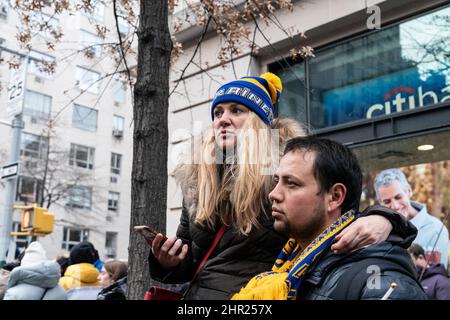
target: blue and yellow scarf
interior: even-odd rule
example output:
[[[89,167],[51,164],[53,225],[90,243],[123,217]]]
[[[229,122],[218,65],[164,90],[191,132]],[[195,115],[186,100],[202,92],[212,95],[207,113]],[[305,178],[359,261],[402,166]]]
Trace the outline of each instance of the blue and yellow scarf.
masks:
[[[288,240],[272,267],[272,271],[261,273],[250,280],[245,287],[232,297],[232,300],[295,300],[304,276],[309,267],[317,258],[332,242],[337,234],[341,232],[346,227],[355,219],[355,210],[350,210],[344,214],[324,231],[304,250],[302,250],[296,240],[292,238]]]

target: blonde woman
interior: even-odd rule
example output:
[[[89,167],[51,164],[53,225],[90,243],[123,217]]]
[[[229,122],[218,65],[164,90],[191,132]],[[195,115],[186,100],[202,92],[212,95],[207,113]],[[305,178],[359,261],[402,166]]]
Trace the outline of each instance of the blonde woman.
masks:
[[[149,259],[151,277],[164,283],[177,283],[192,282],[184,299],[208,299],[219,300],[228,299],[255,275],[269,269],[288,238],[274,231],[268,195],[273,186],[272,174],[288,139],[306,134],[298,122],[288,119],[274,119],[274,106],[282,90],[281,80],[274,74],[266,73],[258,77],[245,77],[219,87],[211,106],[212,126],[197,140],[193,143],[188,162],[177,167],[175,176],[183,191],[183,208],[177,235],[164,240],[162,233],[155,237]],[[338,252],[348,251],[385,240],[393,227],[385,217],[375,215],[361,218],[349,227],[332,249]],[[228,227],[215,248],[198,273],[195,279],[191,281],[196,270],[212,243],[217,232],[224,223]],[[393,221],[405,228],[406,222]]]

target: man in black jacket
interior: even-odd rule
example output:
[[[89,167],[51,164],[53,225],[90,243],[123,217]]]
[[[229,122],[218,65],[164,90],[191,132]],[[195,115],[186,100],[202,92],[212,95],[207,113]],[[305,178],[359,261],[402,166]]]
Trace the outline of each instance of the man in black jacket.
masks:
[[[269,197],[273,201],[272,212],[275,230],[291,237],[276,261],[271,272],[260,274],[253,279],[232,299],[387,299],[426,299],[426,295],[420,285],[415,279],[415,271],[407,251],[399,245],[405,244],[392,237],[387,241],[344,255],[339,255],[332,252],[330,248],[333,242],[342,230],[352,222],[357,214],[362,185],[362,173],[356,158],[349,149],[334,141],[310,136],[289,140],[275,178],[276,185]],[[375,206],[367,209],[365,214],[372,212],[383,212],[387,215],[396,214],[388,209]]]

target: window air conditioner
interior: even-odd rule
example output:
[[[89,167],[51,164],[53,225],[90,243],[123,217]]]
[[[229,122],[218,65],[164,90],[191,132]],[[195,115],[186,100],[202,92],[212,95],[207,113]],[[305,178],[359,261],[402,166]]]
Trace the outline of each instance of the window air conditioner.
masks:
[[[8,15],[8,9],[7,5],[0,5],[0,16],[5,17],[5,19]]]
[[[119,138],[123,136],[123,131],[118,129],[114,129],[112,132],[113,136],[114,136]]]
[[[106,255],[109,257],[115,257],[116,255],[116,249],[111,247],[107,247],[106,250]]]

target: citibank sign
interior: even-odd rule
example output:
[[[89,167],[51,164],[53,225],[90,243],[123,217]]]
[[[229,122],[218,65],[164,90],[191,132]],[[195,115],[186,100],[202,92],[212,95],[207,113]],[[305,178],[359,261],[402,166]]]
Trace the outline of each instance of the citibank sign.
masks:
[[[422,107],[425,105],[435,104],[449,100],[450,100],[450,86],[447,86],[436,92],[432,90],[424,91],[423,86],[419,86],[415,89],[410,87],[397,87],[392,89],[383,96],[384,103],[376,103],[369,107],[366,114],[366,118],[372,118],[373,116],[386,115],[390,114],[393,112],[400,112],[406,110],[411,110],[417,107]]]

